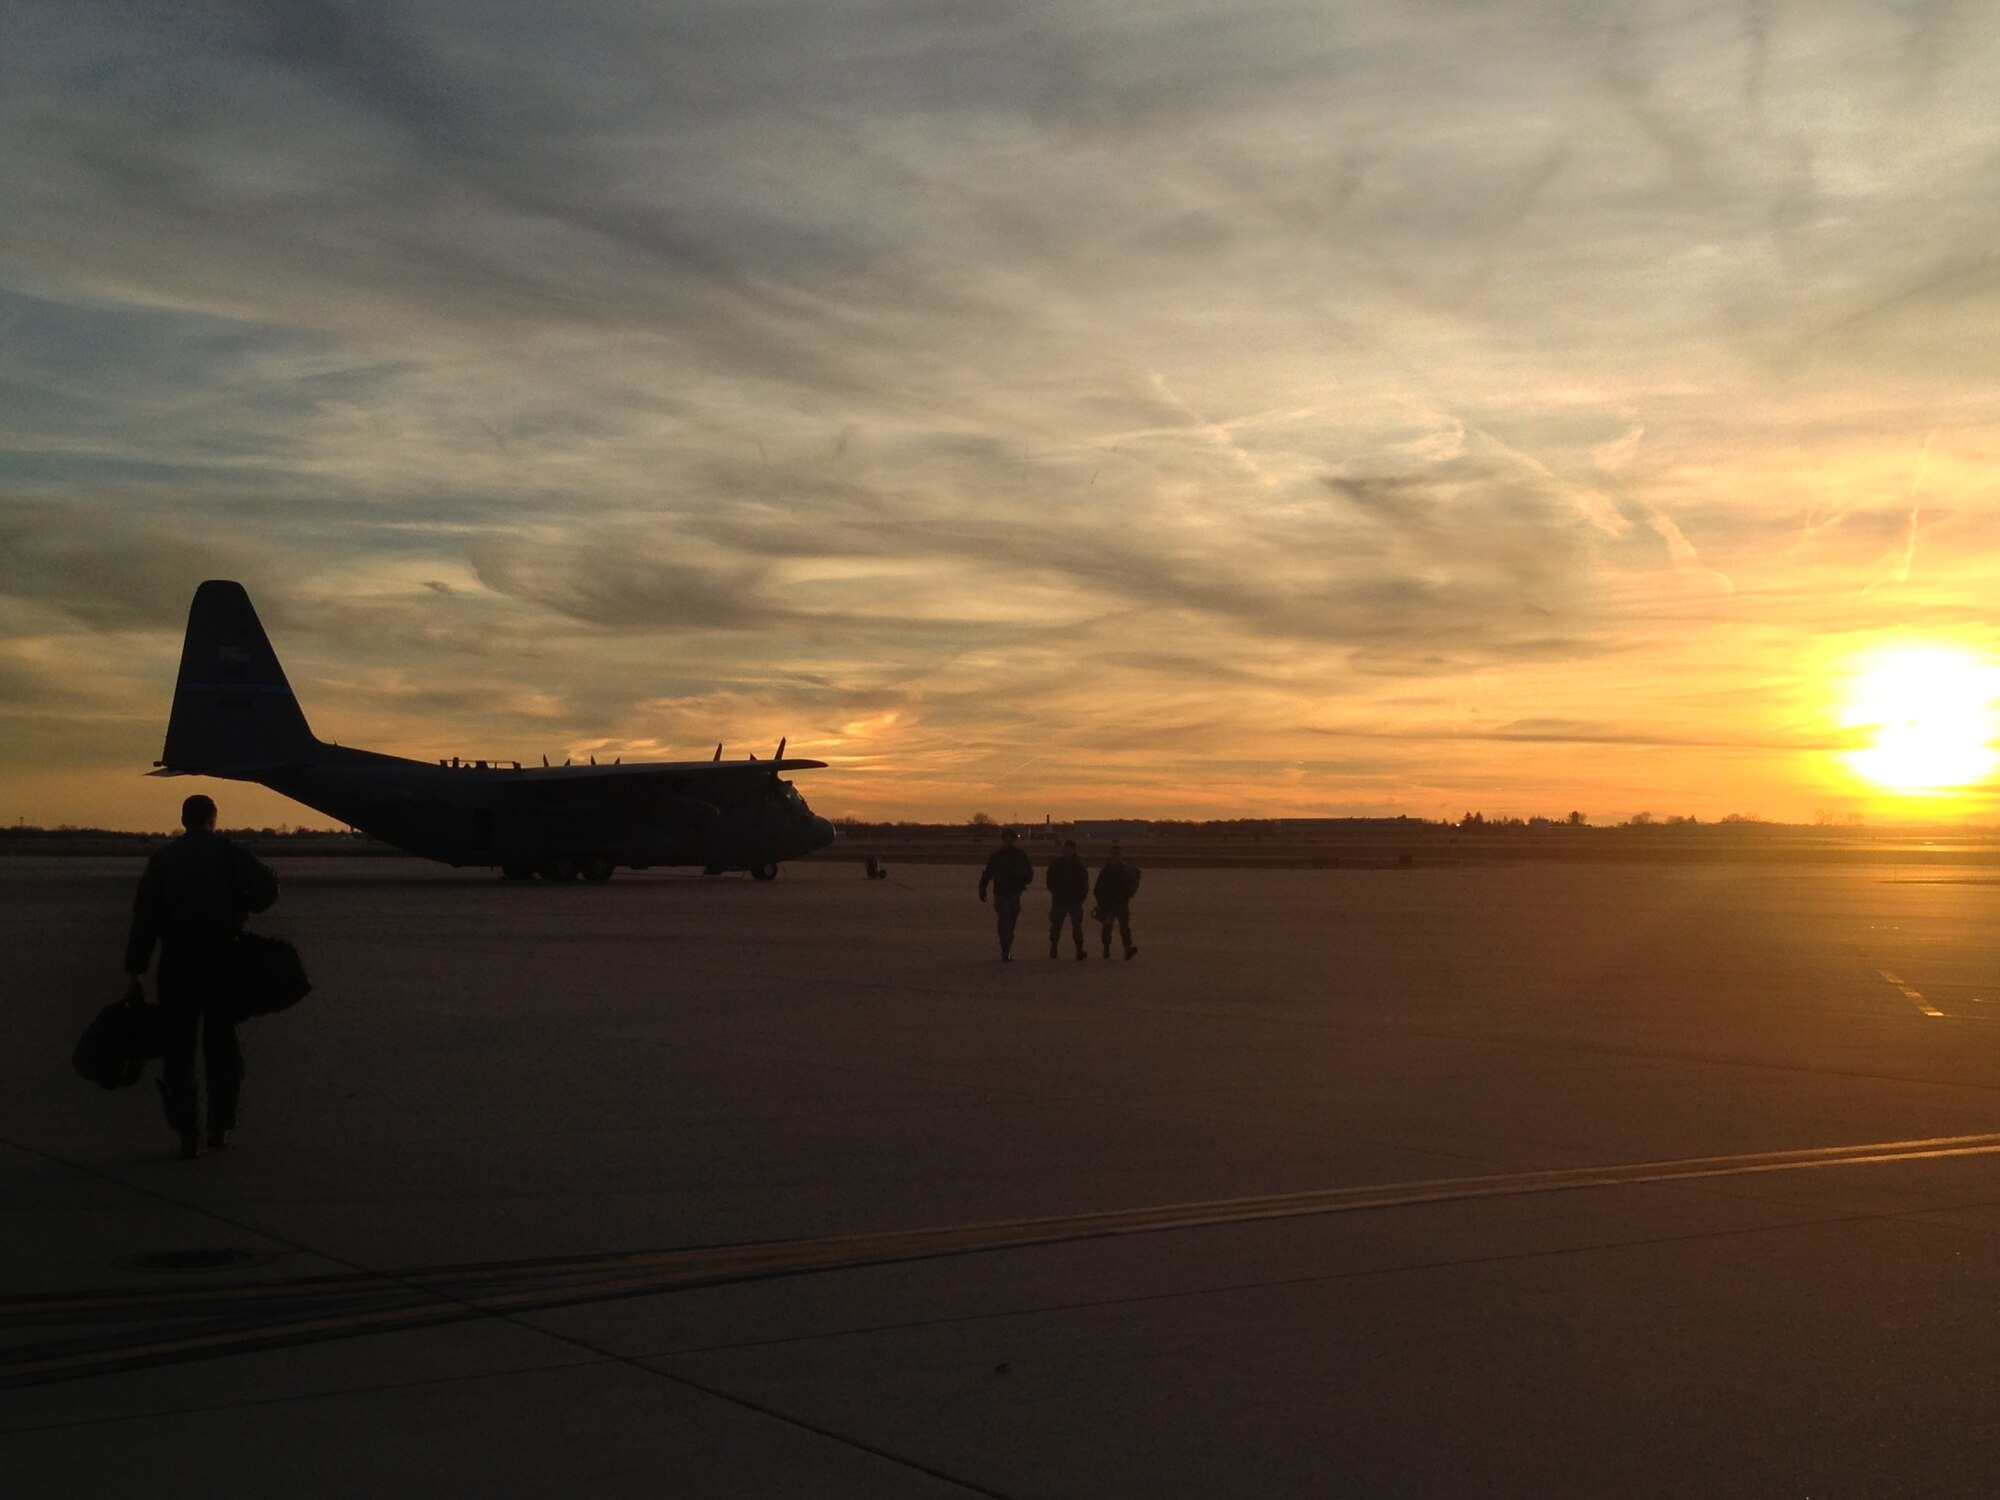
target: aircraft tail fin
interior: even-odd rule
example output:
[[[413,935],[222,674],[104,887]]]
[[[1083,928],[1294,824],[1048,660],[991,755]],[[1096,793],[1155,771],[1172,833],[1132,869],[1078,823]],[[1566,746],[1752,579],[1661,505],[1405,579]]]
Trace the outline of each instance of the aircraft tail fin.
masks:
[[[309,758],[318,746],[244,588],[235,581],[211,580],[199,585],[191,605],[173,705],[160,767],[169,771],[227,774],[292,763]]]

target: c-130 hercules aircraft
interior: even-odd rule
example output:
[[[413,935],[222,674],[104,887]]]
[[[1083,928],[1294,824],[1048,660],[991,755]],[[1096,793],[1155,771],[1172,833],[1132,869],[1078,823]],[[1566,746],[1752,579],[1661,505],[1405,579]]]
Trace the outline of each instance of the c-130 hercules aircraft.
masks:
[[[525,767],[510,761],[419,761],[326,743],[312,733],[243,586],[215,579],[199,585],[192,602],[165,746],[154,775],[202,775],[258,783],[397,848],[454,866],[498,866],[509,879],[607,880],[616,868],[680,865],[746,870],[759,880],[774,879],[780,863],[831,844],[835,832],[781,775],[825,766],[820,760],[785,759],[782,740],[774,760],[710,761]]]

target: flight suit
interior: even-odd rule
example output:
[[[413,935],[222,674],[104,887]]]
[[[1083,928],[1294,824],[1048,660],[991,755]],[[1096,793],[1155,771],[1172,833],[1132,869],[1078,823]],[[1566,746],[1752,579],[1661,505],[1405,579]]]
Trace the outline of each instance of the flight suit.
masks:
[[[229,952],[250,910],[262,909],[276,899],[276,878],[260,860],[216,834],[189,831],[150,857],[136,896],[125,958],[125,970],[136,978],[147,970],[155,947],[159,949],[158,994],[166,1036],[160,1087],[168,1123],[181,1137],[185,1155],[197,1149],[202,1115],[195,1062],[199,1048],[208,1084],[206,1123],[213,1141],[235,1126],[244,1070],[236,1026],[223,996]]]
[[[1138,951],[1132,937],[1129,904],[1139,885],[1141,871],[1114,856],[1101,869],[1097,877],[1094,893],[1104,957],[1109,958],[1114,921],[1119,931],[1126,959],[1133,957]]]
[[[1079,856],[1070,851],[1052,861],[1045,872],[1045,884],[1051,895],[1049,936],[1050,956],[1057,956],[1063,925],[1067,922],[1071,928],[1077,957],[1085,957],[1085,942],[1083,932],[1083,904],[1090,892],[1089,872]]]
[[[1020,912],[1022,894],[1033,882],[1032,863],[1028,854],[1010,841],[990,855],[981,877],[979,890],[982,901],[991,885],[1002,958],[1009,959]]]

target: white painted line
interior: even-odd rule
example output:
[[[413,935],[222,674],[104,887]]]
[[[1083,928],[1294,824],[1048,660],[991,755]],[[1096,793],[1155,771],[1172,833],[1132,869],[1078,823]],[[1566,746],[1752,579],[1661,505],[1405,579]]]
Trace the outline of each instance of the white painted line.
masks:
[[[1908,986],[1897,976],[1885,969],[1877,969],[1881,977],[1911,1001],[1927,1016],[1935,1018],[1943,1018],[1945,1013],[1931,1005],[1920,992]]]

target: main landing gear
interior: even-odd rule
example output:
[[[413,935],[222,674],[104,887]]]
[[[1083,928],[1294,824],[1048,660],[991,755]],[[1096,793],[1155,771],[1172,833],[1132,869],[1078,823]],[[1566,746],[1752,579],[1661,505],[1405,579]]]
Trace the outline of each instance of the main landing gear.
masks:
[[[604,883],[611,879],[617,867],[612,856],[594,853],[575,856],[556,856],[540,862],[510,861],[500,865],[501,874],[508,882],[526,882],[537,878],[551,884],[571,883],[579,879],[592,883]],[[755,881],[768,882],[777,878],[780,867],[776,861],[750,865],[747,871]],[[710,875],[720,875],[735,867],[709,866],[703,873]]]
[[[603,883],[611,878],[617,866],[609,855],[594,853],[577,856],[556,856],[538,864],[516,861],[504,863],[501,867],[502,876],[509,881],[523,882],[538,876],[548,883],[567,883],[579,878],[592,883]]]

